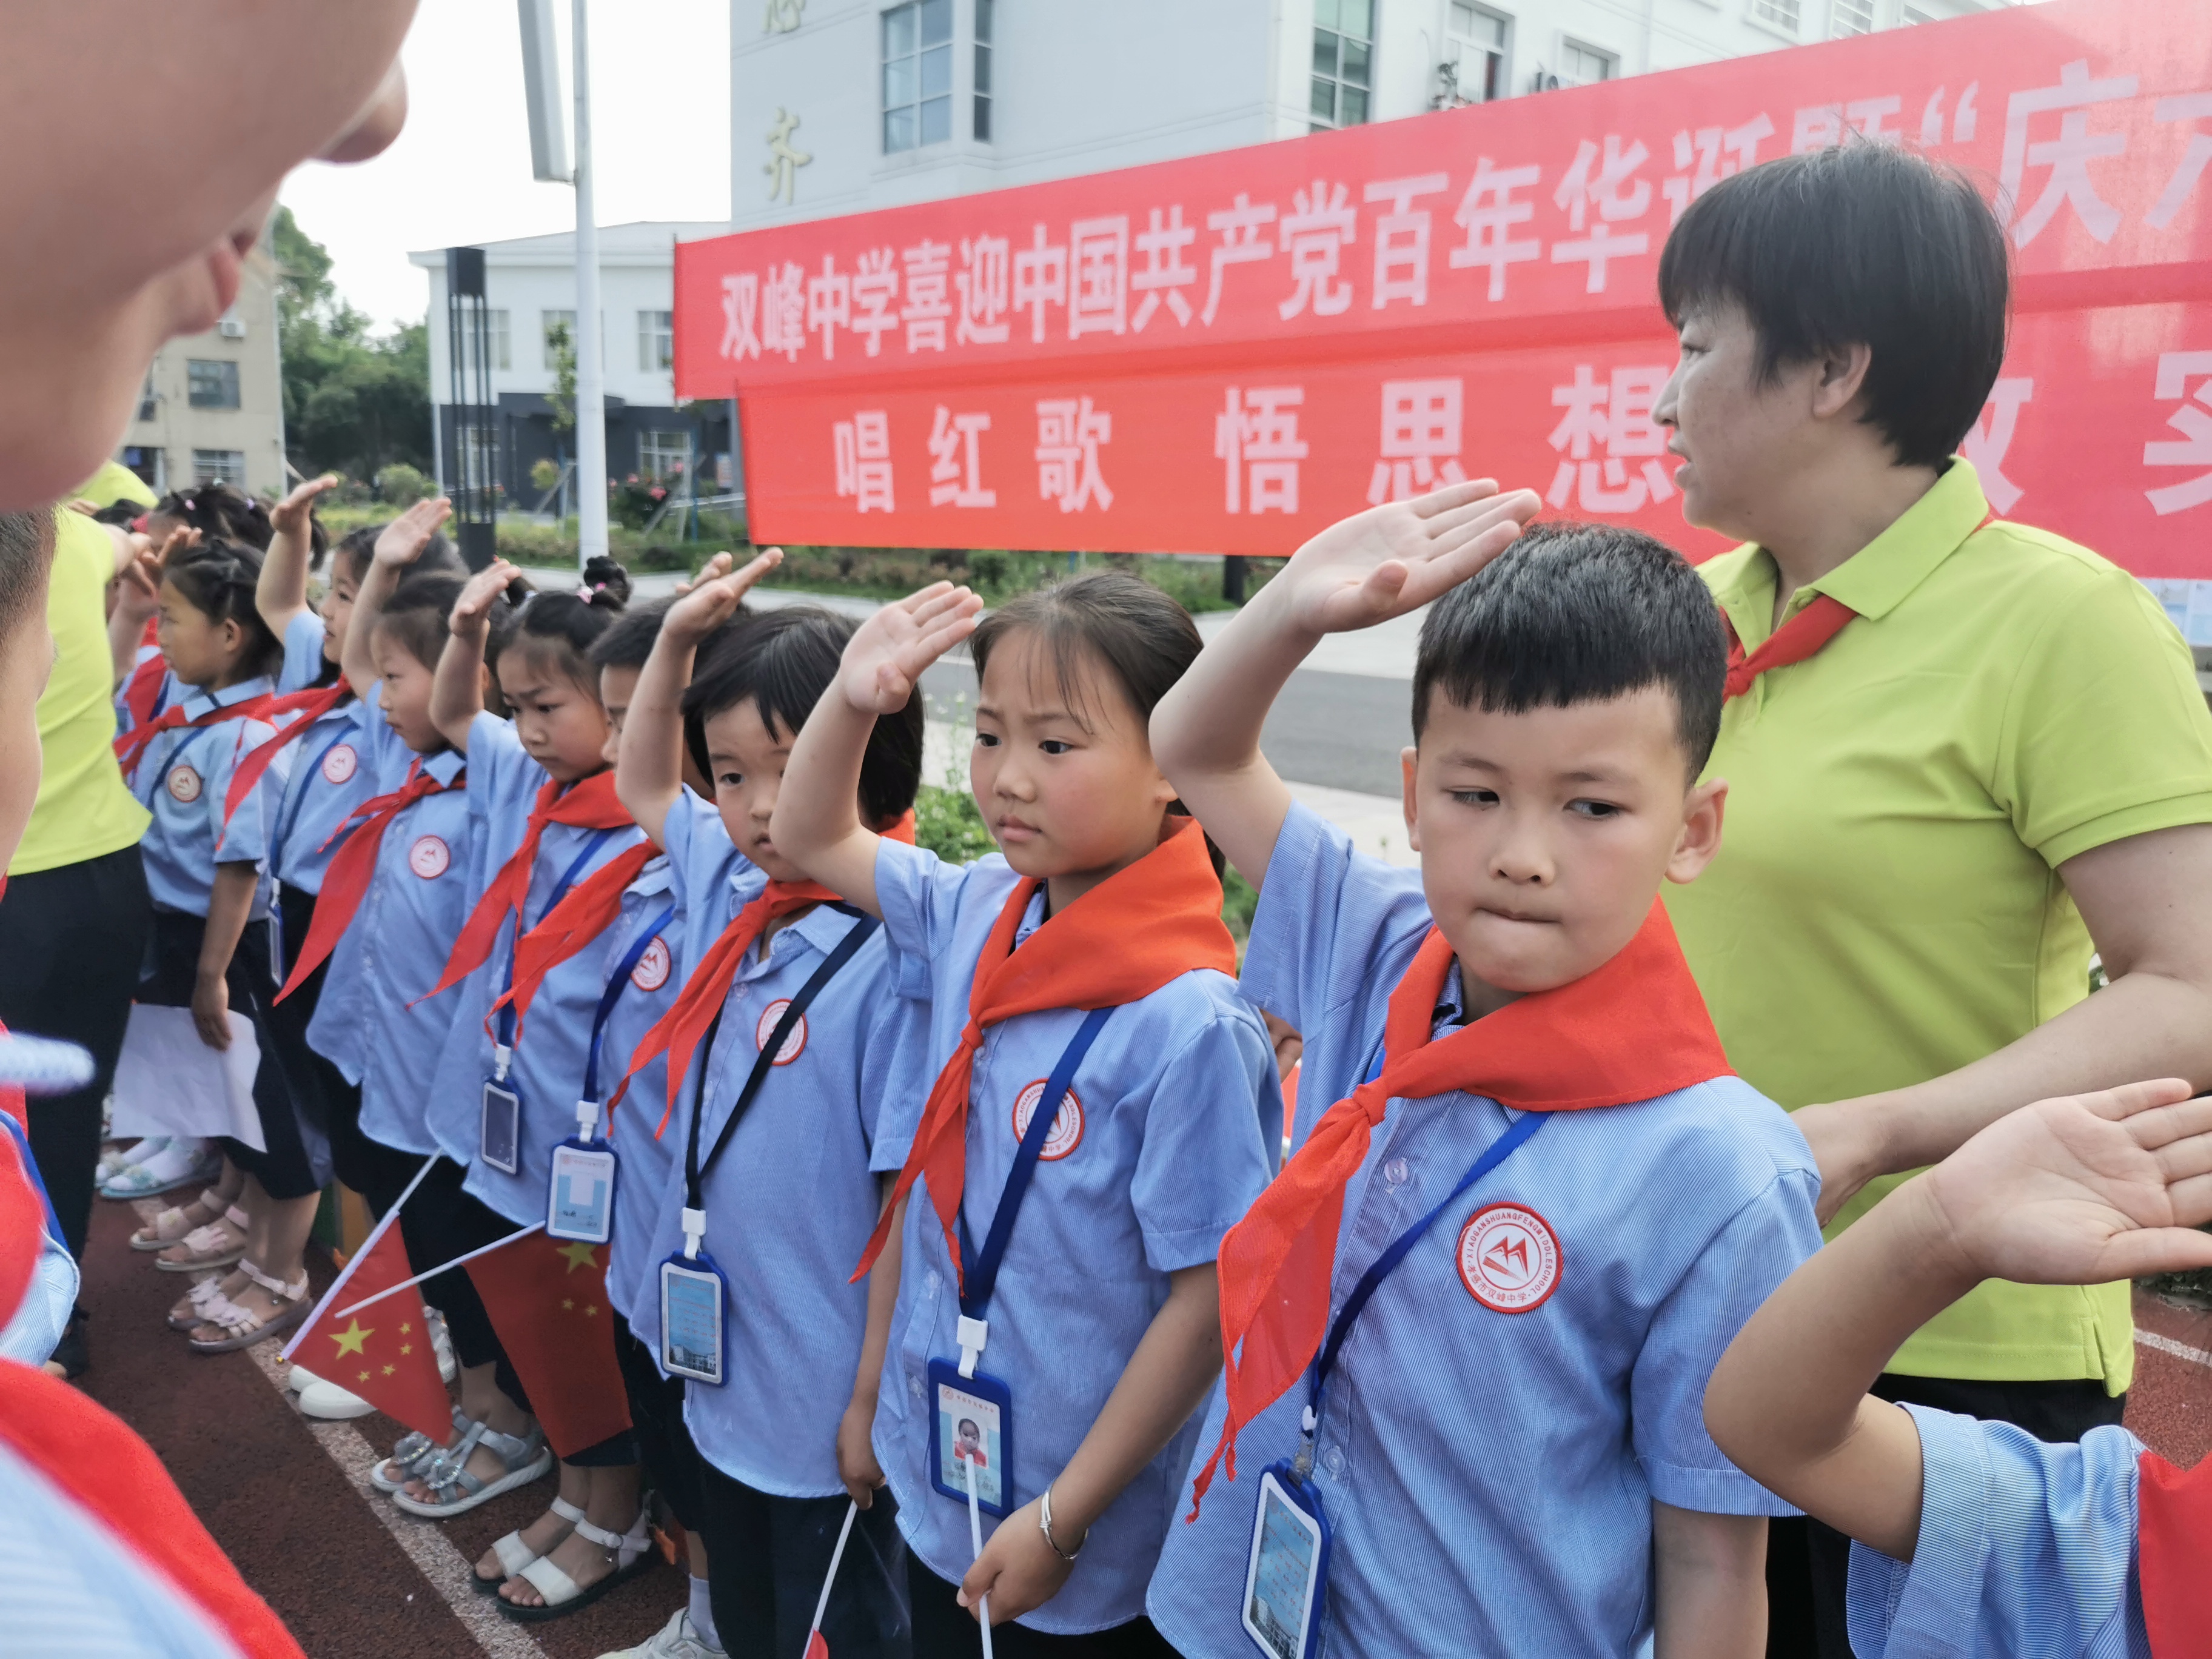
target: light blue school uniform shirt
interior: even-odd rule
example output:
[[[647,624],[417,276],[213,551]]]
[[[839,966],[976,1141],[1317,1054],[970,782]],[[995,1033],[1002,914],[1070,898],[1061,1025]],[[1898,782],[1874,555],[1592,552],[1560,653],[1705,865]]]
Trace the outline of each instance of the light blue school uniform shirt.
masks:
[[[1705,1512],[1763,1516],[1795,1513],[1731,1465],[1705,1434],[1702,1400],[1714,1363],[1752,1311],[1820,1242],[1813,1212],[1818,1179],[1808,1146],[1781,1110],[1732,1076],[1632,1105],[1559,1113],[1447,1212],[1378,1288],[1352,1328],[1327,1386],[1312,1474],[1334,1535],[1316,1652],[1372,1659],[1429,1653],[1632,1656],[1651,1636],[1651,1500]],[[1245,994],[1305,1034],[1303,1127],[1364,1079],[1381,1042],[1389,1000],[1431,925],[1419,872],[1356,854],[1347,836],[1302,805],[1293,805],[1273,853],[1244,963]],[[1297,1453],[1308,1392],[1303,1378],[1240,1434],[1236,1481],[1218,1469],[1194,1524],[1187,1482],[1147,1602],[1161,1635],[1191,1659],[1244,1659],[1253,1648],[1239,1621],[1260,1471]],[[1391,1102],[1346,1194],[1331,1291],[1331,1320],[1363,1273],[1408,1226],[1439,1203],[1516,1116],[1490,1099],[1459,1093]],[[1557,1235],[1557,1280],[1545,1300],[1518,1313],[1495,1312],[1472,1292],[1460,1267],[1462,1234],[1479,1210],[1502,1201],[1534,1211]],[[1225,1410],[1218,1384],[1198,1441],[1201,1458],[1218,1443]]]
[[[1273,1050],[1262,1023],[1226,975],[1195,969],[1110,1015],[1076,1071],[1054,1136],[1073,1143],[1041,1158],[1006,1249],[988,1315],[988,1342],[977,1366],[1011,1390],[1013,1505],[1026,1504],[1058,1476],[1088,1431],[1168,1293],[1172,1272],[1213,1261],[1220,1242],[1270,1180],[1282,1111]],[[872,1438],[908,1545],[938,1577],[957,1583],[972,1564],[967,1509],[929,1485],[929,1360],[959,1358],[955,1269],[923,1179],[911,1190],[902,1239],[903,1261]],[[1020,878],[999,854],[957,867],[925,851],[884,841],[877,861],[878,898],[911,989],[931,998],[926,1063],[914,1080],[924,1099],[967,1024],[970,987],[985,940]],[[1076,1635],[1137,1619],[1197,1436],[1194,1419],[1133,1480],[1096,1523],[1062,1591],[1018,1622],[1045,1632]],[[1078,1008],[1025,1013],[986,1028],[973,1064],[962,1211],[975,1241],[986,1237],[1018,1145],[1015,1117],[1024,1092],[1048,1078],[1086,1016]],[[1041,890],[1029,921],[1042,921]]]
[[[376,774],[365,729],[365,705],[355,696],[319,717],[306,732],[289,740],[289,775],[276,809],[271,841],[274,875],[284,886],[318,894],[338,843],[333,837],[355,807],[378,793]],[[284,665],[276,684],[280,695],[309,689],[328,665],[322,652],[325,629],[320,617],[307,611],[294,619],[284,637]],[[287,941],[288,953],[301,941]]]
[[[19,1659],[242,1659],[244,1652],[198,1608],[137,1557],[87,1510],[11,1448],[0,1443],[0,1602],[7,1620],[6,1651]]]
[[[728,1279],[724,1384],[687,1383],[684,1419],[701,1454],[728,1477],[775,1497],[821,1498],[842,1494],[835,1437],[854,1388],[865,1331],[867,1285],[848,1283],[881,1211],[878,1172],[900,1166],[927,1085],[914,1077],[914,1006],[897,991],[898,963],[878,927],[803,1012],[747,1113],[703,1182],[707,1250]],[[684,1149],[702,1063],[706,1079],[698,1157],[705,1164],[761,1051],[787,1005],[856,925],[856,915],[823,903],[788,921],[740,963],[710,1052],[695,1055],[661,1142],[666,1173],[630,1319],[634,1333],[659,1358],[659,1264],[684,1248]],[[663,835],[676,889],[688,918],[685,979],[738,911],[763,892],[768,877],[735,849],[715,809],[685,790],[668,814]]]
[[[456,988],[460,993],[429,1097],[428,1125],[441,1151],[468,1167],[464,1189],[519,1225],[544,1219],[552,1147],[574,1133],[592,1018],[603,987],[601,952],[587,946],[548,972],[521,1026],[507,1085],[520,1097],[517,1173],[510,1176],[480,1161],[483,1083],[495,1076],[494,1044],[486,1024],[493,1002],[509,986],[515,931],[512,918],[499,930],[490,956]],[[472,724],[467,753],[469,802],[477,836],[470,900],[471,908],[524,839],[528,817],[549,775],[526,754],[508,723],[485,713]],[[522,932],[535,927],[550,910],[555,888],[600,831],[551,823],[541,836],[521,919]],[[627,825],[605,836],[575,873],[578,884],[641,838],[642,831]],[[440,976],[434,972],[414,994],[427,992]]]
[[[407,806],[386,827],[370,879],[356,911],[332,951],[321,997],[307,1030],[307,1042],[361,1090],[360,1128],[369,1139],[393,1149],[428,1156],[440,1149],[428,1125],[427,1108],[441,1052],[465,988],[458,985],[433,998],[417,1000],[438,979],[474,903],[471,882],[476,830],[465,784],[465,757],[456,750],[418,757],[391,728],[376,702],[361,703],[366,761],[379,794],[400,789],[415,764],[447,787]]]
[[[161,655],[159,647],[142,644],[134,650],[132,672],[115,692],[112,700],[116,712],[118,736],[133,730],[138,724],[128,703],[127,694],[130,684],[145,663]],[[149,718],[160,714],[188,692],[173,672],[165,668],[161,676],[155,697],[149,712]]]
[[[279,758],[225,823],[223,807],[233,775],[242,754],[275,734],[271,725],[258,720],[235,718],[202,726],[182,726],[161,732],[141,751],[130,781],[134,794],[153,817],[139,845],[149,891],[155,907],[205,916],[217,863],[253,863],[262,871],[249,920],[266,917],[270,892],[266,872],[275,805],[286,782],[284,757]],[[264,676],[212,694],[191,691],[182,704],[188,719],[270,693],[273,683]]]
[[[602,1032],[595,1094],[602,1107],[621,1081],[635,1047],[672,1005],[682,988],[687,922],[666,856],[650,860],[623,894],[621,915],[607,930],[599,957],[603,996],[618,971],[625,975]],[[665,1103],[666,1060],[657,1058],[635,1078],[605,1127],[620,1160],[605,1278],[609,1300],[627,1322],[647,1290],[657,1297],[656,1276],[647,1257],[666,1185],[670,1157],[680,1148],[672,1121],[667,1136],[654,1139]]]
[[[1907,1564],[1854,1542],[1850,1553],[1846,1607],[1850,1641],[1859,1659],[2013,1659],[2014,1656],[2066,1656],[2068,1659],[2151,1659],[2141,1602],[2137,1553],[2139,1439],[2118,1425],[2093,1427],[2078,1444],[2042,1443],[2018,1427],[1908,1404],[1923,1448],[1923,1494],[1917,1548]]]

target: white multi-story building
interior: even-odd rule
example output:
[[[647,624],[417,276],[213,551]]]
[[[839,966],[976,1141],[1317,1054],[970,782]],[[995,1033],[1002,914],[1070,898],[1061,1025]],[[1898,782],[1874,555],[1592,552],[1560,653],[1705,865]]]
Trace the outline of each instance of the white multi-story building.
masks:
[[[154,360],[117,456],[153,489],[162,492],[221,480],[265,497],[279,497],[288,491],[274,264],[264,256],[244,262],[237,301],[212,331],[165,343]]]
[[[733,475],[727,405],[678,408],[672,375],[674,242],[723,232],[719,223],[648,222],[604,228],[599,232],[602,359],[605,374],[608,470],[611,479],[671,480],[690,456],[702,469],[702,486]],[[484,243],[489,389],[498,422],[496,475],[507,505],[532,508],[543,493],[530,484],[531,467],[541,459],[567,459],[574,454],[574,435],[556,431],[551,394],[556,390],[556,324],[577,338],[573,233]],[[447,322],[447,250],[410,254],[429,275],[428,330],[431,393],[435,412],[441,483],[452,454],[453,343]]]
[[[1569,85],[1674,68],[1987,9],[2014,0],[1117,0],[1112,4],[1003,4],[995,0],[732,0],[732,228],[744,229],[1099,172]]]

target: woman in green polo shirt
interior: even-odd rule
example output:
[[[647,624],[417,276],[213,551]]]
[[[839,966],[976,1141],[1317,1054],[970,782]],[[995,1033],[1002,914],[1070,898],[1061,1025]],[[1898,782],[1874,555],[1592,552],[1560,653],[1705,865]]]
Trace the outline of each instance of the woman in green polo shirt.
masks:
[[[1662,257],[1661,301],[1680,337],[1680,361],[1654,413],[1670,431],[1687,520],[1745,543],[1703,567],[1739,644],[1721,734],[1707,774],[1730,782],[1724,848],[1697,884],[1669,890],[1669,908],[1732,1061],[1746,1079],[1796,1114],[1823,1172],[1823,1214],[1846,1226],[1907,1170],[1939,1159],[1995,1117],[2034,1098],[2165,1075],[2212,1079],[2212,727],[2187,647],[2143,586],[2100,556],[2048,532],[1994,520],[1972,465],[1954,454],[1980,412],[2003,359],[2008,281],[2004,231],[1969,182],[1893,146],[1865,143],[1771,162],[1722,182],[1684,214]],[[2128,1287],[2033,1287],[1989,1283],[1920,1331],[1876,1391],[2069,1439],[2119,1417],[2134,1359]],[[1850,1658],[1841,1614],[1846,1540],[1817,1528],[1775,1534],[1772,1652]],[[2087,996],[2091,951],[2100,951],[2110,988]]]

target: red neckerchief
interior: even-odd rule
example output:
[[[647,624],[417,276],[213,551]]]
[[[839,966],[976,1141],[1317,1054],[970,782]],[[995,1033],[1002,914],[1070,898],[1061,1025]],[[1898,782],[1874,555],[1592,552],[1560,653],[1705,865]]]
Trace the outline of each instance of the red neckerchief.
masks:
[[[1330,1290],[1346,1182],[1358,1172],[1391,1098],[1421,1099],[1455,1091],[1485,1096],[1517,1111],[1565,1111],[1641,1103],[1729,1073],[1730,1068],[1662,906],[1656,901],[1638,933],[1619,953],[1589,974],[1559,988],[1527,995],[1441,1038],[1431,1036],[1435,1012],[1455,957],[1448,940],[1433,927],[1388,1000],[1383,1069],[1321,1116],[1297,1153],[1222,1243],[1218,1261],[1227,1412],[1221,1439],[1196,1480],[1194,1498],[1202,1497],[1222,1457],[1233,1480],[1235,1436],[1303,1376],[1321,1346],[1330,1313]]]
[[[162,682],[167,670],[166,660],[158,652],[158,621],[149,617],[142,633],[140,650],[154,647],[153,653],[137,664],[126,684],[124,700],[136,726],[143,726],[153,719]]]
[[[918,1176],[927,1174],[929,1194],[958,1276],[962,1261],[956,1232],[965,1176],[965,1135],[973,1061],[986,1027],[1022,1014],[1049,1009],[1114,1007],[1140,1000],[1186,973],[1204,968],[1235,974],[1235,944],[1220,918],[1221,889],[1198,823],[1179,817],[1156,848],[1049,918],[1015,951],[1014,936],[1040,881],[1024,878],[1010,892],[979,956],[971,981],[968,1020],[957,1046],[935,1080],[898,1181],[853,1278],[864,1276],[886,1243],[892,1218]]]
[[[512,915],[518,921],[527,897],[538,847],[544,828],[553,823],[592,830],[613,830],[630,825],[634,822],[616,797],[613,773],[604,770],[563,787],[550,777],[540,788],[519,848],[495,876],[459,936],[441,980],[420,1000],[438,994],[466,976],[489,957],[501,927]]]
[[[185,726],[197,728],[236,720],[265,718],[275,698],[267,693],[216,708],[195,719],[187,720],[183,702],[115,739],[113,749],[126,781],[134,778],[136,767],[144,750],[160,733]]]
[[[280,1002],[293,993],[327,958],[364,897],[374,874],[384,835],[396,817],[415,802],[448,789],[465,787],[465,768],[447,785],[424,771],[417,757],[399,790],[370,799],[356,808],[330,839],[346,837],[327,867],[309,928],[285,983],[272,1000]]]
[[[1859,614],[1830,594],[1819,594],[1754,650],[1747,653],[1733,623],[1723,611],[1723,618],[1729,640],[1724,702],[1745,694],[1760,674],[1804,661],[1816,653]],[[1989,511],[1970,536],[1995,523],[1997,515],[1994,510]]]
[[[261,716],[273,723],[294,714],[298,717],[246,753],[234,769],[223,805],[226,823],[283,748],[299,739],[315,722],[352,695],[350,687],[343,677],[331,686],[311,688],[272,699]]]
[[[2212,1458],[2206,1458],[2185,1473],[2146,1449],[2138,1465],[2138,1578],[2146,1631],[2154,1659],[2206,1659],[2212,1655],[2212,1577],[2208,1577],[2208,1562],[2212,1562]]]
[[[622,1079],[610,1097],[610,1111],[623,1097],[631,1079],[665,1051],[667,1054],[670,1085],[655,1138],[665,1128],[678,1091],[700,1041],[725,1002],[746,953],[768,925],[775,919],[821,902],[839,901],[841,896],[820,884],[806,881],[783,883],[771,880],[762,893],[743,906],[706,952],[672,1005],[638,1042]],[[910,811],[884,833],[885,838],[912,845],[915,836],[915,817]]]
[[[492,1023],[499,1010],[511,1002],[515,1009],[515,1032],[519,1042],[523,1020],[546,975],[596,939],[621,914],[622,895],[659,851],[650,841],[641,841],[575,884],[534,928],[517,939],[511,986],[497,997],[484,1018],[485,1032],[498,1041]]]

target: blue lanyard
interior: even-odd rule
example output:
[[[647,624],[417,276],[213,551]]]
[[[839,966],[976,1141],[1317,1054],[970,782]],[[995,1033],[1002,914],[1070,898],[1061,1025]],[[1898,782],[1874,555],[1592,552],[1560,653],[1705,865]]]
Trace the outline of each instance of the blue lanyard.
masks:
[[[289,810],[282,815],[272,846],[279,849],[288,847],[290,836],[304,807],[307,794],[313,787],[314,777],[331,752],[355,733],[351,721],[317,753],[307,774],[302,776],[301,787],[289,803]]]
[[[614,832],[611,829],[595,831],[553,890],[541,915],[541,921],[564,897],[592,858]],[[511,1000],[500,1008],[497,1042],[501,1048],[512,1051],[515,1045],[515,1012]],[[523,933],[520,908],[517,909],[504,989],[512,992],[516,955],[514,946]]]
[[[1307,1412],[1304,1425],[1307,1445],[1301,1456],[1308,1455],[1321,1413],[1326,1382],[1352,1327],[1375,1291],[1440,1218],[1476,1182],[1495,1169],[1549,1121],[1549,1113],[1527,1112],[1516,1121],[1481,1153],[1449,1194],[1388,1246],[1359,1279],[1333,1322],[1323,1347],[1311,1370]],[[1379,1053],[1367,1082],[1380,1075],[1383,1056]]]
[[[1110,1006],[1091,1011],[1058,1060],[1024,1131],[980,1254],[974,1249],[963,1209],[959,1220],[963,1273],[959,1304],[963,1314],[971,1320],[983,1320],[995,1285],[995,1279],[1020,1207],[1076,1069],[1114,1009]]]
[[[600,1098],[598,1087],[598,1069],[605,1028],[626,983],[662,927],[672,920],[677,908],[672,903],[641,930],[605,988],[594,1014],[587,1054],[582,1098],[597,1105]]]

